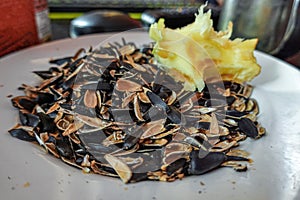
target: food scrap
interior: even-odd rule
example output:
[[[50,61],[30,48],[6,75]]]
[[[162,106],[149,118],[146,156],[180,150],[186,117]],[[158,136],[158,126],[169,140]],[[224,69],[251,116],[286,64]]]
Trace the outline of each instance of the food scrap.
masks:
[[[175,29],[166,28],[164,24],[164,18],[161,19],[150,27],[149,36],[156,41],[154,48],[154,56],[165,70],[178,81],[184,82],[185,88],[194,91],[197,87],[200,91],[205,87],[205,83],[206,76],[211,76],[204,73],[210,68],[216,68],[224,80],[230,80],[241,83],[251,80],[260,73],[260,67],[257,63],[253,53],[257,43],[257,39],[244,40],[239,38],[232,40],[230,39],[232,32],[232,23],[229,23],[228,30],[224,31],[216,32],[213,27],[213,23],[211,17],[211,11],[204,12],[205,5],[200,7],[199,12],[195,17],[195,21],[187,26],[181,28]]]
[[[169,59],[170,54],[159,49],[175,39],[171,36],[173,31],[164,28],[162,21],[158,22],[156,31],[152,28],[149,34],[159,42],[153,47],[151,43],[138,48],[133,42],[111,43],[85,52],[81,49],[75,56],[51,60],[51,65],[48,70],[33,71],[43,80],[36,87],[24,84],[18,89],[24,90],[24,95],[11,98],[12,105],[19,110],[19,123],[8,132],[14,137],[38,144],[48,152],[64,162],[85,172],[120,178],[125,183],[139,182],[144,180],[173,181],[187,176],[204,174],[220,167],[230,167],[238,171],[247,171],[247,164],[251,161],[248,154],[236,148],[247,138],[257,139],[265,134],[265,130],[256,119],[259,112],[258,102],[251,97],[253,86],[243,82],[252,79],[259,71],[259,66],[255,63],[250,50],[254,48],[255,41],[227,40],[231,33],[220,33],[212,32],[208,14],[203,14],[201,8],[195,23],[181,29],[180,32],[201,42],[205,38],[214,38],[203,44],[214,62],[217,62],[216,57],[220,58],[218,65],[224,80],[204,82],[203,70],[193,69],[193,60],[192,65],[177,58]],[[223,58],[230,53],[224,47],[233,50],[235,58]],[[170,67],[166,72],[156,61]],[[179,74],[174,79],[173,74]],[[195,33],[201,31],[202,35]],[[216,50],[216,55],[211,54]],[[198,60],[208,59],[203,57]],[[183,80],[178,77],[187,78]],[[241,56],[242,51],[245,56]]]
[[[125,183],[147,180],[173,181],[191,175],[203,174],[222,166],[232,167],[239,171],[246,168],[245,162],[249,161],[248,154],[233,150],[244,140],[248,137],[257,139],[266,132],[257,121],[258,105],[255,99],[251,98],[252,86],[228,81],[223,82],[224,88],[218,88],[220,83],[210,83],[212,87],[216,87],[215,94],[210,94],[206,86],[202,91],[185,91],[182,83],[176,81],[152,63],[152,46],[138,49],[131,43],[125,43],[124,46],[131,46],[131,51],[116,57],[114,49],[118,52],[120,47],[108,46],[95,51],[89,56],[66,58],[63,63],[56,61],[57,67],[52,66],[47,70],[33,72],[43,79],[40,85],[36,86],[22,85],[25,95],[15,97],[11,99],[13,106],[19,109],[20,122],[9,131],[12,136],[27,141],[36,143],[44,147],[47,151],[63,161],[82,170],[87,173],[93,173],[121,178]],[[104,67],[108,61],[110,67]],[[116,86],[122,81],[122,87]],[[134,66],[130,62],[135,59]],[[89,106],[95,101],[94,107]],[[82,69],[80,76],[78,69]],[[90,88],[95,88],[93,93]],[[102,53],[110,51],[110,54]],[[75,82],[75,76],[79,77]]]
[[[26,188],[30,186],[30,184],[31,183],[27,182],[23,184],[23,187]]]

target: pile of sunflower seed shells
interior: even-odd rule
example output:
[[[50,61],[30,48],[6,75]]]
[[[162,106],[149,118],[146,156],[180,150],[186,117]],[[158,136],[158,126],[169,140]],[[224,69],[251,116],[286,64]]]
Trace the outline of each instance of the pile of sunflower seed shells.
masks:
[[[238,171],[245,171],[250,161],[248,153],[235,147],[248,137],[256,139],[265,134],[265,129],[256,121],[259,110],[257,102],[251,96],[252,86],[229,81],[207,82],[203,91],[185,91],[182,83],[175,81],[157,66],[153,57],[151,44],[137,48],[134,43],[121,43],[108,44],[93,51],[80,49],[75,56],[58,59],[49,61],[52,66],[46,71],[34,71],[42,80],[38,86],[32,86],[24,84],[18,89],[24,90],[24,96],[18,96],[11,99],[12,103],[19,111],[19,123],[8,132],[14,137],[41,145],[46,151],[70,165],[81,169],[86,173],[92,173],[119,178],[126,183],[147,180],[172,181],[191,175],[200,175],[220,167],[232,167]]]

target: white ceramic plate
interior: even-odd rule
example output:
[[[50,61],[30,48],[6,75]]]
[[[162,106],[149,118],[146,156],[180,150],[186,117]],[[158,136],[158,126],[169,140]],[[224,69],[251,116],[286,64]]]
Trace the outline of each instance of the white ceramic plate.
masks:
[[[93,46],[111,35],[93,35],[76,39],[68,39],[49,43],[20,51],[0,59],[0,111],[1,115],[0,126],[0,189],[1,199],[42,199],[46,200],[55,199],[87,199],[91,200],[118,199],[201,199],[229,199],[233,200],[248,199],[268,199],[277,200],[300,199],[300,111],[299,107],[300,91],[300,71],[284,62],[260,52],[254,53],[262,67],[262,73],[252,82],[255,87],[253,96],[258,100],[261,112],[259,120],[267,130],[267,135],[256,141],[248,139],[241,144],[241,148],[250,152],[254,161],[247,172],[238,173],[229,168],[222,168],[201,176],[188,177],[171,183],[149,181],[126,185],[117,179],[90,174],[84,174],[79,170],[65,164],[52,156],[48,155],[38,146],[11,137],[7,132],[18,120],[18,111],[11,106],[10,101],[6,96],[11,94],[16,95],[22,94],[15,89],[23,83],[32,84],[38,80],[30,71],[49,68],[48,59],[73,55],[79,48]],[[122,35],[128,41],[134,41],[140,43],[146,43],[149,39],[145,33],[127,33]]]

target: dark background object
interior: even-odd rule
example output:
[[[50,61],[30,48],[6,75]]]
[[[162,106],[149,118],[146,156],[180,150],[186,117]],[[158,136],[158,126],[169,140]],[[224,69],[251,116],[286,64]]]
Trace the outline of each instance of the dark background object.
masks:
[[[82,35],[95,33],[108,32],[126,31],[127,30],[136,28],[140,28],[141,26],[140,22],[131,18],[126,14],[122,12],[118,11],[110,10],[97,10],[89,12],[88,12],[81,16],[71,21],[70,26],[70,36],[72,37],[76,37]]]
[[[176,14],[170,14],[171,10],[183,9],[186,11],[176,15],[187,18],[177,18],[177,25],[171,27],[179,27],[187,24],[193,21],[194,17],[194,13],[189,12],[193,9],[195,13],[198,8],[206,2],[208,2],[208,6],[214,10],[220,10],[221,6],[218,4],[218,0],[148,0],[48,0],[51,21],[52,35],[52,40],[60,39],[65,38],[70,36],[68,32],[69,32],[71,26],[70,22],[84,12],[88,12],[96,10],[109,10],[120,11],[124,13],[128,13],[131,17],[140,21],[141,23],[141,16],[143,12],[147,11],[155,10],[156,13],[162,10],[169,13],[170,18],[175,17]],[[217,22],[218,12],[213,11],[214,25]],[[77,28],[78,34],[86,34],[79,28]],[[145,21],[145,25],[149,26],[148,22]],[[154,16],[156,21],[159,16]],[[100,32],[104,32],[101,29]],[[148,13],[151,15],[153,13]]]
[[[193,7],[198,8],[207,0],[171,0],[167,1],[161,0],[96,0],[48,0],[49,5],[50,13],[61,13],[65,14],[77,12],[84,12],[91,11],[97,9],[110,9],[119,10],[126,13],[136,13],[139,15],[145,11],[146,13],[151,10],[161,10]],[[300,20],[298,17],[296,26],[294,32],[291,37],[286,43],[281,51],[275,56],[284,59],[293,64],[300,67],[300,41],[300,37],[298,37],[300,30]],[[73,18],[56,18],[51,20],[52,36],[52,40],[62,39],[69,37],[69,31],[70,23]],[[208,0],[208,7],[211,7],[212,11],[212,16],[215,28],[217,24],[219,16],[219,13],[223,7],[218,3],[222,1],[212,0]],[[184,20],[179,20],[178,25],[179,27],[189,22]],[[298,10],[298,16],[300,16],[299,9]],[[155,21],[159,18],[155,17]],[[146,22],[142,22],[147,26]]]
[[[142,12],[148,9],[172,8],[185,7],[198,7],[203,4],[207,0],[167,0],[169,1],[163,0],[48,0],[49,7],[51,12],[86,12],[91,10],[100,9],[109,9],[120,10],[124,12]]]
[[[150,10],[146,10],[146,11],[142,13],[141,20],[144,26],[146,27],[150,27],[150,25],[156,22],[161,18],[164,18],[166,27],[172,28],[176,28],[184,26],[193,22],[195,18],[195,13],[197,13],[197,8],[186,8],[184,9],[168,9]]]
[[[297,17],[294,29],[290,37],[286,42],[283,47],[277,55],[274,56],[281,58],[282,59],[283,59],[295,54],[296,53],[300,51],[300,5],[297,10]],[[300,63],[300,61],[297,62]]]
[[[51,22],[51,26],[52,34],[51,40],[55,40],[68,38],[70,37],[69,32],[71,19],[62,19],[56,20],[58,19],[53,20],[52,18]]]
[[[195,14],[198,13],[198,7],[190,7],[188,8],[167,9],[147,10],[142,13],[141,19],[142,23],[145,27],[149,27],[152,24],[156,22],[161,18],[165,18],[165,26],[173,29],[182,27],[191,23],[194,22],[195,18]],[[211,9],[212,11],[212,18],[214,22],[218,21],[220,9],[218,7],[214,7],[208,6],[205,10]],[[218,23],[214,23],[215,26]]]

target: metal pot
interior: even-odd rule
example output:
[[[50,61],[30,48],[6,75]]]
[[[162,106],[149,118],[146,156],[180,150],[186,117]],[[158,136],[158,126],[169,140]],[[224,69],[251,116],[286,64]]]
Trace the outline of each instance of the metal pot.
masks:
[[[251,38],[258,38],[259,42],[257,46],[257,49],[273,55],[281,54],[285,56],[288,56],[293,54],[300,50],[299,44],[300,42],[300,11],[299,4],[300,0],[229,0],[225,0],[220,16],[218,27],[219,30],[223,30],[227,28],[229,21],[233,21],[233,32],[232,37]],[[284,50],[289,49],[289,55],[282,54]],[[287,46],[288,45],[292,46],[292,48]]]

